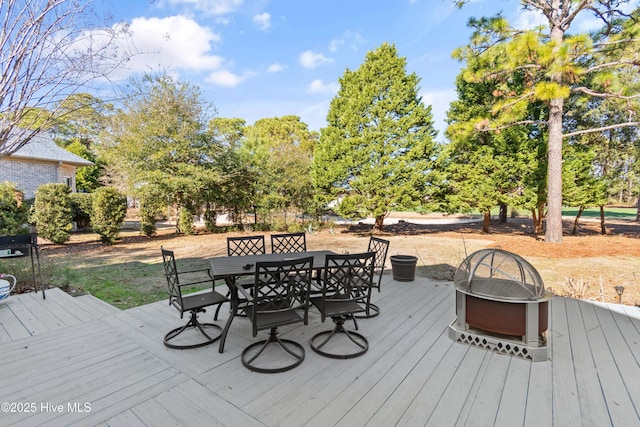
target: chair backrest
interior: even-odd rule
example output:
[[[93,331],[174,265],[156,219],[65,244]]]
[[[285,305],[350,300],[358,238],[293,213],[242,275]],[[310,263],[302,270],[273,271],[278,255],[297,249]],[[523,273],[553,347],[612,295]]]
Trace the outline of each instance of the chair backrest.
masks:
[[[303,231],[298,233],[276,234],[271,235],[271,247],[272,253],[295,253],[306,252],[306,235]]]
[[[387,240],[371,236],[369,242],[367,252],[375,252],[374,267],[374,272],[377,276],[377,280],[376,287],[380,290],[380,285],[386,261],[386,259],[390,242]]]
[[[242,237],[227,237],[227,252],[228,256],[256,255],[265,254],[265,240],[264,236],[246,236]]]
[[[372,287],[374,286],[373,275],[375,252],[366,252],[354,254],[335,254],[326,256],[322,284],[322,302],[320,308],[322,319],[333,314],[328,308],[331,306],[336,307],[341,314],[351,314],[365,310],[370,301]],[[357,304],[347,304],[347,310],[343,307],[337,307],[336,303],[353,303]]]
[[[308,325],[308,310],[312,273],[313,257],[306,257],[292,260],[256,263],[255,280],[252,293],[253,301],[248,314],[252,321],[254,337],[260,329],[268,329],[278,326],[302,321]],[[303,317],[288,315],[298,309],[304,309]],[[269,322],[259,322],[258,317],[269,315]]]
[[[170,250],[167,250],[161,247],[161,251],[162,255],[165,274],[170,301],[170,303],[181,309],[182,305],[182,296],[180,286],[179,276],[176,265],[174,252]]]

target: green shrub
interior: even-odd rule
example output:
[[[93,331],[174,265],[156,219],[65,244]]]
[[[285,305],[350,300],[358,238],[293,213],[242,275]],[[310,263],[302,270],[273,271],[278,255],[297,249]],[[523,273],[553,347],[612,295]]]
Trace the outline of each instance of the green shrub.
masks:
[[[180,208],[178,219],[178,230],[186,235],[190,235],[194,233],[195,230],[194,225],[193,214],[189,208],[184,206]]]
[[[93,230],[100,235],[101,241],[104,245],[112,245],[115,241],[119,233],[120,228],[126,215],[127,209],[126,197],[113,188],[105,187],[100,187],[93,194],[92,214],[91,221]]]
[[[28,228],[26,224],[28,221],[28,210],[27,205],[22,202],[23,197],[23,193],[16,189],[15,184],[8,182],[0,183],[0,235],[15,235],[28,234]]]
[[[147,236],[151,236],[154,235],[157,229],[156,224],[156,217],[161,214],[161,210],[164,202],[162,195],[158,190],[150,186],[146,186],[139,190],[138,196],[140,201],[140,207],[139,211],[141,230],[140,228],[141,233]]]
[[[155,219],[156,213],[156,209],[151,205],[142,200],[140,202],[139,217],[140,215],[140,230],[143,235],[148,236],[153,236],[156,232],[157,228]]]
[[[58,244],[62,244],[69,240],[72,227],[72,214],[70,198],[70,189],[67,185],[60,183],[52,183],[39,186],[36,191],[35,201],[30,213],[30,221],[36,225],[39,236]]]
[[[206,210],[204,214],[204,219],[205,227],[208,231],[212,232],[216,232],[217,226],[216,221],[217,223],[217,212],[213,210]]]
[[[70,197],[72,213],[72,220],[76,222],[78,228],[82,229],[91,227],[90,221],[91,217],[93,200],[92,193],[71,193]]]

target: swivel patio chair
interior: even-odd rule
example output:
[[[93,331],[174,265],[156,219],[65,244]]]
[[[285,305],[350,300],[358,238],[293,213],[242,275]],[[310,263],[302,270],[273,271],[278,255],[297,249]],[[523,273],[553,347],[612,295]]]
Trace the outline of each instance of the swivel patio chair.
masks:
[[[178,272],[174,252],[161,247],[164,269],[168,287],[169,303],[179,311],[182,319],[185,312],[190,312],[190,319],[184,326],[174,329],[167,333],[164,338],[165,346],[176,349],[186,349],[200,347],[213,343],[220,338],[222,330],[218,325],[211,323],[203,323],[198,320],[198,314],[206,312],[205,307],[224,304],[229,299],[214,290],[214,281],[210,278],[202,280],[202,272],[210,273],[208,269],[191,270]],[[184,332],[190,330],[197,330],[204,336],[205,340],[194,343],[179,343],[172,341]],[[184,295],[182,288],[209,282],[212,286],[211,290]],[[198,272],[200,277],[194,281],[185,282],[181,277],[194,277]]]
[[[252,323],[252,330],[254,338],[260,330],[271,330],[268,338],[250,345],[243,350],[241,357],[243,365],[253,371],[263,373],[273,373],[282,372],[292,369],[301,364],[305,356],[305,351],[302,345],[294,341],[278,337],[278,327],[301,322],[307,325],[308,321],[309,291],[310,291],[313,257],[306,257],[293,260],[257,263],[254,279],[254,285],[250,292],[242,288],[238,290],[245,294],[247,301],[245,309],[247,316]],[[277,347],[271,351],[265,351],[275,343],[292,358],[292,362],[283,364],[278,356],[282,353]],[[305,297],[300,301],[301,294]]]
[[[264,235],[255,235],[257,236],[227,237],[227,256],[240,256],[266,254],[266,248]],[[253,277],[236,277],[232,279],[236,286],[249,287],[253,284]],[[226,297],[229,298],[232,290],[228,290]],[[216,319],[220,308],[220,306],[216,312]]]
[[[320,311],[322,323],[328,316],[332,319],[335,325],[334,329],[321,332],[312,337],[310,345],[315,352],[323,356],[340,359],[354,358],[363,354],[368,350],[368,340],[358,332],[345,330],[344,325],[346,321],[351,320],[355,321],[354,315],[366,312],[373,285],[373,274],[375,251],[366,253],[341,255],[327,255],[322,278],[322,291],[321,296],[310,297],[310,302]],[[346,352],[339,351],[349,345],[355,350]],[[328,344],[333,340],[334,344]],[[340,341],[339,345],[334,343]]]
[[[239,256],[248,255],[265,254],[265,237],[261,235],[259,236],[227,237],[227,256]]]
[[[295,253],[306,252],[306,236],[304,232],[297,233],[275,234],[271,235],[271,241],[272,253]]]
[[[374,265],[374,285],[380,293],[381,278],[383,274],[390,242],[387,240],[371,236],[369,242],[367,252],[375,252]],[[365,313],[354,317],[358,318],[370,318],[379,315],[380,311],[379,307],[369,301],[367,305],[367,309]]]

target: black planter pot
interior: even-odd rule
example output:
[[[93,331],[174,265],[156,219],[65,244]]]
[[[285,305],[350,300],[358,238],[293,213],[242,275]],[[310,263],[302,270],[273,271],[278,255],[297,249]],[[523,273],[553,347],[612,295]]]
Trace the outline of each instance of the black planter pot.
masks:
[[[417,256],[405,255],[391,255],[390,258],[392,269],[393,279],[397,281],[409,282],[415,280],[415,275],[417,260]]]

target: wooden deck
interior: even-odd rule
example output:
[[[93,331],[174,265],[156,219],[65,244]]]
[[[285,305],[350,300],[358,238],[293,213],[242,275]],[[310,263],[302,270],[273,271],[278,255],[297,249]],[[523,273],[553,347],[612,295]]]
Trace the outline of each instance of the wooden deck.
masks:
[[[379,317],[359,321],[360,330],[370,339],[370,349],[364,356],[349,360],[331,360],[318,356],[307,347],[307,357],[301,366],[287,373],[268,375],[247,371],[238,359],[242,349],[253,340],[247,319],[235,319],[223,354],[219,354],[217,344],[194,350],[171,350],[163,347],[162,336],[181,323],[177,312],[164,301],[124,311],[117,310],[89,296],[73,299],[57,289],[48,290],[46,300],[35,294],[17,295],[0,307],[0,400],[3,404],[0,425],[154,426],[177,425],[297,426],[362,425],[504,426],[521,425],[550,426],[640,426],[640,309],[554,297],[551,308],[551,361],[532,362],[453,342],[446,331],[455,314],[453,285],[420,278],[411,283],[399,283],[384,275],[382,291],[374,296],[383,313]],[[314,317],[309,326],[295,326],[284,331],[286,336],[306,343],[315,332],[331,327]]]

